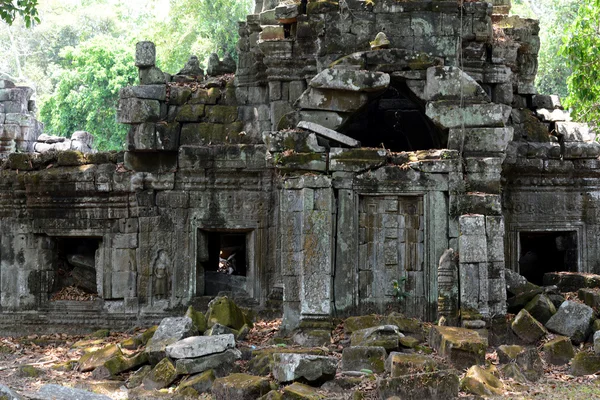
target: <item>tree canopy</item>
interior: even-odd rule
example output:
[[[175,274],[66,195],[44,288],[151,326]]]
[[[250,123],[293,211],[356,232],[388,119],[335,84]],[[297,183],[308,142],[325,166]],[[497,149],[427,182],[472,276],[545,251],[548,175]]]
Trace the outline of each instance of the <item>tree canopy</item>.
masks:
[[[0,18],[8,24],[12,24],[17,16],[20,15],[23,19],[26,26],[29,27],[35,22],[39,22],[37,7],[38,5],[38,0],[0,0]]]

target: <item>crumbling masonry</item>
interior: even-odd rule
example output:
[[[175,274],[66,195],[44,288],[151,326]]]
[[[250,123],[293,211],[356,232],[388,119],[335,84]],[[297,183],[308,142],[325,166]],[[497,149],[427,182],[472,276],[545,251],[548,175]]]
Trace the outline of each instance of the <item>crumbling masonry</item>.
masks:
[[[39,153],[14,152],[14,148],[34,150],[27,128],[32,120],[24,91],[6,82],[0,92],[0,156],[4,159],[0,173],[0,330],[10,332],[42,326],[46,330],[70,327],[125,326],[152,322],[191,303],[201,307],[218,292],[228,292],[245,304],[260,310],[282,309],[285,329],[316,326],[334,316],[399,309],[409,315],[431,320],[443,315],[453,323],[478,326],[506,313],[505,267],[535,276],[536,271],[565,270],[600,273],[598,235],[600,148],[585,125],[574,123],[555,97],[536,94],[534,86],[539,42],[537,21],[508,16],[508,1],[483,2],[374,0],[306,1],[295,4],[264,0],[239,28],[239,63],[212,57],[205,77],[195,57],[177,74],[171,76],[156,68],[154,44],[142,41],[135,50],[141,85],[122,89],[118,120],[131,126],[126,153],[83,154],[73,150]],[[92,301],[52,300],[53,294],[73,284],[97,295]],[[225,258],[235,263],[233,274],[218,272]],[[397,291],[409,294],[400,303]]]

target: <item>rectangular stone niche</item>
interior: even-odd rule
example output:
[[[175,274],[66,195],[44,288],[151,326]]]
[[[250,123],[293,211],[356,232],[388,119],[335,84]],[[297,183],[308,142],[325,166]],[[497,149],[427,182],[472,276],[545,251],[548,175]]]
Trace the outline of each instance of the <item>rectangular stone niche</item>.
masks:
[[[198,255],[196,277],[197,275],[197,296],[214,296],[223,292],[230,294],[234,297],[252,297],[252,281],[254,277],[254,229],[198,229]]]
[[[543,275],[548,272],[567,271],[575,272],[578,271],[578,238],[577,231],[521,231],[519,234],[519,270],[521,274],[534,284],[543,285]]]
[[[97,237],[51,237],[52,249],[51,268],[53,272],[53,277],[52,282],[48,282],[50,289],[50,299],[56,298],[57,295],[67,287],[75,287],[84,291],[88,294],[98,295],[97,276],[97,268],[96,264],[97,256],[97,250],[101,247],[102,239]],[[77,298],[69,298],[68,300],[77,300]],[[66,300],[63,297],[58,300]]]

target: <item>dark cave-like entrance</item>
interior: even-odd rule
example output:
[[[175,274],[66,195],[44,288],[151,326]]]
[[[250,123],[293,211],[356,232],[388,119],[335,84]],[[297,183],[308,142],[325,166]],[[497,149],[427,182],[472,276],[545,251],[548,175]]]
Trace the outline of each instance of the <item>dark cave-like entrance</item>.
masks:
[[[551,232],[519,232],[520,245],[519,264],[520,273],[532,283],[539,285],[543,285],[543,278],[544,274],[549,272],[566,271],[572,272],[577,271],[578,255],[577,246],[577,232],[573,231],[555,231]]]
[[[425,114],[423,108],[409,90],[404,83],[391,86],[379,97],[373,100],[363,109],[355,114],[346,125],[343,133],[360,141],[363,147],[384,147],[394,152],[434,149],[439,149],[447,146],[447,133],[437,128]]]
[[[98,295],[97,286],[96,253],[101,244],[102,239],[93,237],[57,237],[53,238],[55,251],[53,265],[54,279],[53,279],[51,292],[54,299],[61,298],[61,291],[73,287],[79,288],[89,294],[94,295]]]

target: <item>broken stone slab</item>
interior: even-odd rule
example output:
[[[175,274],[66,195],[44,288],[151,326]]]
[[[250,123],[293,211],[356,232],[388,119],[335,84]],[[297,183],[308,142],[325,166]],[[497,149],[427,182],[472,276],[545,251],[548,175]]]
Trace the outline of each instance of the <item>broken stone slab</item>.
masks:
[[[593,308],[597,308],[600,307],[600,289],[594,288],[583,288],[578,290],[578,298],[582,301],[587,305]]]
[[[213,370],[209,370],[204,372],[190,377],[182,381],[179,385],[177,389],[178,392],[182,391],[186,388],[192,388],[199,394],[210,392],[214,381],[216,379],[215,374]]]
[[[398,377],[383,379],[378,380],[378,393],[380,399],[389,399],[394,397],[402,399],[414,399],[445,400],[458,398],[459,390],[459,379],[457,371],[451,370],[446,370],[429,373],[423,373],[411,374]]]
[[[327,398],[321,393],[319,393],[319,389],[313,387],[299,382],[294,382],[294,383],[284,388],[282,397],[277,397],[275,396],[270,398],[266,396],[266,400],[273,399],[285,399],[308,400],[319,400]]]
[[[278,131],[276,132],[262,132],[263,140],[270,152],[282,152],[288,150],[292,150],[301,153],[312,152],[321,153],[325,152],[325,147],[319,145],[315,134],[304,131]]]
[[[237,349],[229,349],[221,353],[216,353],[192,359],[178,359],[175,363],[175,367],[178,375],[187,375],[204,372],[210,369],[214,369],[216,376],[224,376],[232,370],[234,362],[242,358],[242,353]]]
[[[327,89],[357,92],[376,92],[384,90],[390,85],[390,78],[389,74],[381,72],[376,72],[360,70],[350,70],[329,68],[323,70],[312,79],[309,83],[309,87],[320,89]]]
[[[470,76],[456,67],[441,66],[437,67],[431,67],[427,69],[427,77],[424,92],[424,99],[428,101],[441,100],[459,100],[463,98],[468,101],[490,102],[489,96],[479,84]]]
[[[360,147],[360,142],[346,135],[340,133],[332,129],[330,129],[320,124],[308,121],[300,121],[297,125],[297,129],[304,129],[313,132],[319,136],[323,137],[330,140],[343,144],[350,147]]]
[[[233,334],[225,334],[224,335],[208,336],[194,336],[183,339],[166,347],[166,353],[170,358],[179,359],[195,358],[216,353],[221,353],[228,349],[235,348],[235,339]]]
[[[130,357],[126,357],[122,354],[118,354],[114,357],[108,360],[101,366],[94,370],[92,376],[95,379],[109,379],[113,378],[119,374],[125,372],[130,371],[148,363],[148,356],[146,352],[142,352]]]
[[[494,376],[493,374],[478,366],[472,366],[466,373],[465,377],[461,379],[460,386],[461,390],[474,395],[483,396],[499,396],[503,394],[504,390],[504,386],[501,380]]]
[[[548,363],[556,365],[563,365],[568,364],[575,355],[575,352],[573,346],[569,337],[563,336],[558,336],[543,345],[544,358],[546,361]]]
[[[215,336],[220,335],[231,334],[235,337],[239,336],[239,331],[229,327],[222,325],[218,323],[215,323],[212,327],[206,330],[204,334],[206,336]]]
[[[211,327],[216,323],[238,330],[242,328],[245,324],[252,328],[252,323],[242,310],[236,305],[234,301],[226,296],[215,297],[209,304],[209,307],[207,315],[207,326]]]
[[[52,144],[55,143],[63,142],[68,139],[64,137],[63,137],[45,134],[41,134],[37,139],[37,142]]]
[[[576,376],[591,375],[600,372],[600,356],[586,351],[581,351],[575,355],[571,362],[571,373]]]
[[[369,148],[348,149],[344,148],[331,148],[329,154],[329,170],[332,171],[359,172],[364,170],[377,168],[385,164],[388,158],[388,153],[385,149]]]
[[[156,52],[155,45],[152,41],[141,41],[136,44],[135,63],[136,67],[143,68],[155,67]]]
[[[344,329],[345,333],[350,334],[357,330],[370,328],[382,325],[383,317],[379,315],[373,314],[371,315],[367,315],[351,317],[347,318],[344,322]]]
[[[434,372],[441,369],[446,369],[436,360],[430,356],[420,354],[416,354],[396,352],[391,352],[385,363],[385,370],[389,372],[391,377],[396,377],[416,373],[427,373]]]
[[[111,400],[111,398],[107,396],[80,389],[76,389],[54,384],[44,384],[32,398],[34,400],[49,400],[47,399],[57,400]]]
[[[163,319],[153,336],[148,342],[146,346],[146,353],[148,353],[150,363],[154,365],[166,356],[166,347],[178,341],[188,337],[197,335],[198,332],[191,318],[187,317],[177,317],[173,318],[169,317]]]
[[[562,105],[560,99],[558,95],[542,95],[538,94],[532,96],[532,104],[534,108],[539,109],[541,108],[550,110],[555,109],[562,109]]]
[[[177,373],[175,367],[171,361],[167,358],[163,358],[159,363],[155,365],[153,369],[144,377],[143,381],[143,385],[144,389],[148,390],[161,389],[166,387],[170,385],[177,377]]]
[[[550,110],[542,108],[535,111],[537,117],[541,119],[544,122],[554,122],[565,121],[570,122],[572,119],[569,111],[557,109]]]
[[[119,94],[119,98],[131,98],[152,99],[162,101],[166,101],[166,85],[143,85],[139,86],[129,86],[121,88]]]
[[[507,363],[516,363],[520,368],[525,377],[530,381],[536,381],[540,379],[543,374],[543,365],[537,349],[533,347],[526,347],[515,345],[503,345],[498,348],[497,352],[500,363],[506,364]]]
[[[351,113],[357,111],[367,104],[369,100],[368,96],[364,93],[360,92],[345,91],[328,89],[318,89],[309,87],[294,104],[295,109],[310,110],[319,110]]]
[[[557,122],[555,126],[556,135],[562,138],[565,142],[591,142],[595,140],[595,134],[591,130],[587,123],[567,122]]]
[[[556,285],[561,292],[573,292],[578,290],[581,288],[600,288],[600,275],[594,274],[562,271],[560,272],[553,272],[544,274],[543,283],[546,287]]]
[[[385,348],[377,346],[356,346],[352,347],[348,347],[343,350],[342,357],[342,371],[359,371],[366,369],[373,371],[375,373],[381,373],[385,370],[384,366],[385,362],[386,354]]]
[[[554,305],[550,299],[544,294],[539,294],[534,297],[524,308],[538,321],[543,324],[547,323],[550,318],[556,313],[556,309]]]
[[[592,308],[586,305],[571,301],[564,301],[555,314],[549,319],[545,326],[551,331],[561,335],[570,337],[575,344],[585,342],[591,332],[591,327],[594,320],[594,312]]]
[[[281,383],[301,380],[305,380],[311,382],[322,382],[333,379],[335,375],[337,367],[337,359],[332,357],[293,353],[275,353],[273,356],[274,362],[272,370],[273,375],[276,380]]]
[[[310,110],[302,110],[298,111],[293,111],[283,116],[277,124],[277,130],[290,129],[295,128],[300,121],[306,121],[313,122],[333,130],[337,129],[347,121],[349,114],[330,111]]]
[[[516,364],[510,363],[501,367],[500,369],[505,380],[506,379],[512,379],[517,382],[523,384],[528,384],[529,382],[525,376],[522,372],[520,367]]]
[[[299,4],[290,4],[280,3],[275,9],[275,16],[280,24],[288,23],[292,23],[296,21],[296,19],[299,14]]]
[[[519,274],[511,269],[505,268],[505,273],[506,287],[506,291],[513,295],[517,295],[524,292],[528,292],[532,290],[536,290],[540,289],[540,287],[531,283],[523,276]]]
[[[507,122],[512,109],[509,105],[491,103],[483,104],[468,104],[461,107],[459,103],[448,101],[436,101],[434,102],[428,102],[426,106],[426,115],[433,120],[434,123],[444,129],[448,128],[471,127],[503,127]]]
[[[118,346],[113,344],[93,352],[85,354],[81,357],[78,363],[78,367],[79,371],[84,372],[92,371],[94,369],[101,366],[106,362],[114,357],[123,355],[121,351]]]
[[[463,328],[438,326],[433,326],[430,331],[430,345],[442,356],[448,359],[456,368],[465,369],[475,364],[482,365],[485,361],[485,353],[488,343],[487,338],[483,337],[476,331]]]
[[[382,325],[374,327],[355,331],[351,334],[351,346],[379,346],[383,347],[388,351],[397,350],[399,347],[399,339],[404,336],[400,331],[397,326],[391,325]]]
[[[526,343],[534,343],[546,335],[547,331],[542,324],[533,317],[530,313],[523,308],[517,315],[511,325],[513,332],[522,340]]]
[[[6,385],[0,384],[0,399],[13,400],[24,400],[24,397],[15,392],[10,388]]]
[[[117,115],[117,121],[126,124],[136,124],[146,122],[154,122],[159,120],[160,116],[160,104],[158,100],[131,98],[120,99]]]
[[[235,373],[226,377],[218,378],[213,382],[212,390],[212,394],[216,400],[254,400],[268,393],[271,389],[269,379],[264,377],[260,377],[239,373]]]
[[[454,150],[460,150],[461,146],[464,152],[504,152],[509,142],[513,140],[514,132],[514,127],[494,128],[466,128],[465,129],[459,128],[449,129],[448,148]]]

